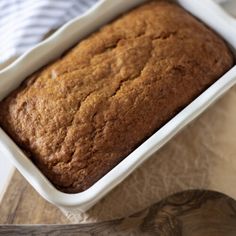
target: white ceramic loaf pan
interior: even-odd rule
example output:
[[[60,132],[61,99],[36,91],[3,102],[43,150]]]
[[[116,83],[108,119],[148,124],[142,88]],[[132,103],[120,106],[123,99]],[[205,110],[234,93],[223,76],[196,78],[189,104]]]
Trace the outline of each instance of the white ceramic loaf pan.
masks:
[[[134,151],[107,174],[86,191],[75,194],[68,194],[58,191],[26,156],[14,142],[8,137],[4,131],[0,128],[0,150],[1,154],[0,158],[6,158],[11,160],[16,167],[34,188],[48,201],[60,207],[75,207],[81,211],[85,211],[91,207],[112,189],[122,181],[130,174],[141,164],[175,135],[179,131],[190,122],[199,115],[232,86],[233,86],[236,80],[236,66],[229,71],[196,99]],[[6,96],[14,89],[29,75],[50,61],[60,56],[66,50],[72,46],[81,39],[94,31],[121,13],[145,1],[143,0],[118,0],[114,1],[110,0],[102,0],[97,5],[84,15],[69,22],[48,39],[43,42],[22,56],[14,63],[0,73],[0,100]],[[177,2],[221,35],[229,44],[236,53],[236,21],[228,15],[216,4],[211,0],[206,0],[202,1],[196,0],[178,0]]]

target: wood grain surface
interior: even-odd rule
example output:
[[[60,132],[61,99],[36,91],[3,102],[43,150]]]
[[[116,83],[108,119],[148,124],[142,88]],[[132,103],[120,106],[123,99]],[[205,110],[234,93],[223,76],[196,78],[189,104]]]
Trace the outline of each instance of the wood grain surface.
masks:
[[[161,202],[155,204],[141,212],[123,219],[116,220],[108,222],[93,224],[70,225],[68,221],[59,210],[41,198],[21,176],[17,171],[16,171],[0,206],[0,235],[137,235],[190,236],[236,236],[236,201],[216,192],[198,191],[191,191],[177,194],[168,198]],[[39,225],[22,225],[20,226],[15,224],[41,224]],[[43,224],[55,224],[53,225],[41,225]],[[10,225],[2,225],[4,224],[12,224]]]

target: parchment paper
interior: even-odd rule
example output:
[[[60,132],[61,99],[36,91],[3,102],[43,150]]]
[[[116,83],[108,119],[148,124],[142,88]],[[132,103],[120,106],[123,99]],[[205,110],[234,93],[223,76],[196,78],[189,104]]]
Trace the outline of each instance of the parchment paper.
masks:
[[[72,223],[98,222],[125,217],[140,211],[153,204],[174,193],[192,189],[202,189],[215,190],[226,194],[236,199],[236,106],[236,88],[234,87],[225,95],[196,120],[187,127],[139,168],[135,172],[90,210],[85,213],[81,213],[76,209],[61,209]]]

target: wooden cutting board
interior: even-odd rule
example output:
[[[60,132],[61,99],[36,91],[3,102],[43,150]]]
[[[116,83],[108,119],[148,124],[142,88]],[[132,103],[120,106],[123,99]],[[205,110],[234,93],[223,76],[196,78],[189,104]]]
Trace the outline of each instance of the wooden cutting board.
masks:
[[[64,224],[62,225],[46,225],[18,226],[12,225],[4,226],[0,226],[0,235],[17,235],[24,233],[23,235],[29,235],[33,233],[47,234],[53,232],[60,232],[61,235],[78,235],[76,234],[85,235],[117,235],[121,233],[124,235],[158,235],[169,236],[173,235],[194,236],[202,235],[213,236],[231,236],[236,235],[236,201],[233,200],[219,193],[203,191],[191,191],[175,195],[153,205],[149,208],[135,215],[122,219],[109,222],[93,224],[73,225],[68,225],[69,222],[57,208],[48,203],[37,194],[34,190],[23,178],[16,170],[13,176],[12,180],[0,205],[0,224]]]

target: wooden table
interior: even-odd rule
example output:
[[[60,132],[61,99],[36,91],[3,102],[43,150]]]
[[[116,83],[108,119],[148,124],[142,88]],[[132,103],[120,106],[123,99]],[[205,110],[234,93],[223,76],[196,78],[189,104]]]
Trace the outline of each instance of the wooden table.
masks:
[[[135,215],[122,219],[109,222],[93,224],[73,225],[46,225],[18,226],[12,225],[4,226],[0,226],[0,235],[30,235],[34,232],[46,235],[53,232],[57,235],[87,235],[138,235],[189,236],[232,236],[236,235],[236,201],[218,193],[201,191],[192,191],[175,195],[166,199]],[[17,171],[15,173],[0,206],[0,224],[68,224],[68,221],[59,210],[41,198],[23,178]]]

